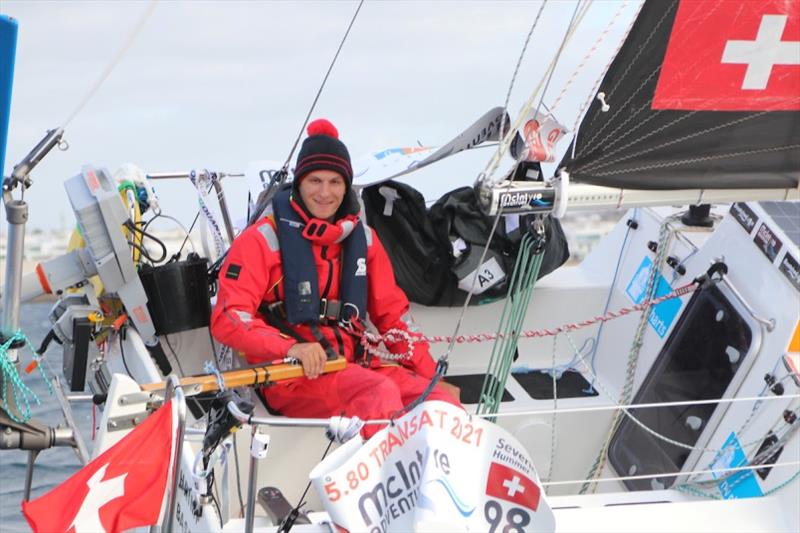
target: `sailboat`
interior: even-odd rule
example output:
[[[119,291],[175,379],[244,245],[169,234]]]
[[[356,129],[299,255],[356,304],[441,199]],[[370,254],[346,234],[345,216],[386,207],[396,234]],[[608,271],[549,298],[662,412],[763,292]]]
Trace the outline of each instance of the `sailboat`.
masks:
[[[586,112],[551,177],[540,164],[554,157],[563,128],[534,97],[512,121],[504,108],[493,109],[441,148],[392,148],[369,154],[357,165],[366,219],[386,243],[399,282],[415,302],[412,312],[441,363],[438,377],[458,386],[469,422],[498,428],[496,459],[505,465],[533,465],[530,486],[510,477],[505,498],[491,498],[490,484],[457,487],[476,497],[453,504],[487,531],[797,531],[800,527],[800,422],[800,251],[800,7],[789,1],[645,1],[612,63],[587,98]],[[22,277],[19,260],[25,220],[11,217],[3,331],[11,340],[18,303],[47,291],[57,295],[52,333],[65,347],[63,407],[68,421],[71,402],[90,399],[102,409],[92,451],[76,429],[56,431],[12,417],[6,404],[0,423],[21,449],[31,450],[30,473],[40,450],[59,445],[75,447],[86,462],[119,442],[165,401],[175,397],[187,410],[179,429],[171,486],[161,517],[164,529],[185,531],[260,530],[331,531],[344,529],[347,512],[356,515],[349,530],[391,531],[411,522],[419,530],[471,530],[454,522],[402,521],[422,500],[391,507],[385,492],[359,508],[360,471],[347,463],[377,446],[352,437],[328,455],[325,431],[341,432],[344,420],[294,420],[272,414],[244,385],[300,376],[301,370],[290,362],[257,370],[241,369],[237,357],[209,337],[209,264],[199,256],[151,267],[135,198],[147,195],[147,179],[121,193],[107,171],[88,166],[64,184],[85,244]],[[499,144],[477,182],[448,194],[429,209],[413,188],[395,179],[492,139]],[[603,209],[628,209],[617,225],[580,265],[566,266],[558,219],[567,213]],[[253,165],[250,218],[259,216],[288,171],[279,163]],[[12,173],[3,192],[7,208],[23,208],[11,195],[61,137],[54,129]],[[220,221],[206,208],[210,249],[225,246],[236,230],[229,216]],[[543,493],[542,519],[513,497],[535,488]],[[184,176],[212,191],[221,175],[194,171]],[[341,504],[348,473],[355,475],[350,510]],[[442,468],[437,453],[451,449],[430,446],[425,465]],[[460,464],[458,468],[490,475],[488,464]],[[513,153],[513,163],[503,169],[505,152]],[[424,402],[403,416],[420,416]],[[99,298],[90,278],[103,282]]]

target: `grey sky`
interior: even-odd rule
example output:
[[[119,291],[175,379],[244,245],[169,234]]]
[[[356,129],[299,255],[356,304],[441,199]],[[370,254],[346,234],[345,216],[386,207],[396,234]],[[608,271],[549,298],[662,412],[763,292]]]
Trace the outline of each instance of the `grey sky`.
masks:
[[[65,130],[70,150],[52,153],[34,172],[35,185],[26,195],[31,205],[30,226],[44,228],[73,223],[61,182],[88,163],[113,169],[132,161],[148,172],[205,168],[230,172],[244,171],[250,160],[285,158],[358,2],[194,2],[161,2],[122,61],[88,105]],[[375,149],[421,143],[432,145],[445,143],[492,106],[502,105],[519,52],[540,2],[366,2],[313,115],[334,121],[354,158]],[[35,145],[47,129],[61,125],[118,51],[148,4],[144,2],[3,1],[0,11],[19,20],[19,37],[5,173]],[[550,0],[534,34],[508,107],[513,118],[541,77],[561,39],[575,5],[571,0]],[[550,105],[623,1],[597,0],[564,55],[544,102]],[[555,115],[571,128],[579,106],[608,60],[639,4],[630,1],[603,45],[575,81]],[[433,195],[473,181],[491,155],[485,148],[436,165],[414,177],[414,183]],[[156,188],[167,211],[190,223],[197,205],[190,183],[160,183]],[[225,188],[243,207],[243,185],[230,181]]]

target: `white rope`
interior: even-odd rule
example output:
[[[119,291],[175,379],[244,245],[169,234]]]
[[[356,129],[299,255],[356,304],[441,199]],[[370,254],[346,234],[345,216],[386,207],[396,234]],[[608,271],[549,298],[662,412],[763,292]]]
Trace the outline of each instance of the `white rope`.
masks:
[[[622,46],[626,40],[645,2],[640,2],[639,8],[631,20],[622,37],[619,41],[614,52],[610,57],[602,71],[595,81],[591,91],[588,94],[587,98],[582,105],[577,115],[574,123],[572,129],[575,133],[575,137],[577,137],[577,129],[580,122],[583,117],[586,110],[594,99],[597,92],[611,65],[618,54]],[[574,157],[574,150],[577,143],[573,143],[573,159]],[[609,93],[605,95],[609,98]]]
[[[694,116],[698,112],[691,112],[683,114],[657,128],[648,132],[643,135],[633,135],[656,118],[661,116],[662,111],[653,111],[642,120],[637,120],[641,111],[650,110],[650,101],[635,111],[602,141],[604,152],[600,157],[593,159],[592,163],[598,163],[616,154],[659,134],[670,127]],[[609,149],[631,136],[635,138],[626,144],[613,150]],[[630,127],[626,127],[630,122],[636,120],[635,124]],[[620,132],[624,127],[624,131]]]
[[[611,124],[613,123],[618,114],[625,110],[630,113],[628,105],[660,71],[660,66],[654,69],[641,83],[636,90],[632,92],[622,104],[615,103],[614,107],[615,109],[612,115],[606,119],[603,125],[594,134],[581,148],[581,153],[587,153],[599,146],[609,138],[611,134],[606,135],[603,139],[597,140],[598,136]],[[641,107],[649,108],[650,103],[648,102]],[[607,93],[605,97],[611,99]],[[599,112],[596,116],[600,116]]]
[[[647,403],[623,405],[618,404],[598,406],[551,409],[540,409],[521,411],[500,413],[489,415],[472,415],[482,417],[500,417],[528,416],[552,414],[556,412],[559,414],[593,412],[612,411],[626,409],[639,409],[669,407],[680,407],[684,406],[688,407],[702,405],[725,404],[748,402],[757,402],[779,400],[788,400],[800,398],[800,394],[792,395],[755,397],[731,398],[724,398],[705,400]]]
[[[671,13],[676,3],[674,0],[669,8],[665,8],[662,16],[652,29],[646,40],[640,45],[636,54],[627,64],[625,69],[620,75],[616,77],[616,83],[609,89],[604,91],[608,99],[612,100],[616,91],[631,71],[639,58],[666,19]],[[615,110],[611,117],[607,118],[605,123],[587,143],[591,143],[595,137],[601,133],[609,123],[613,122],[614,118],[625,109],[631,98],[642,89],[645,83],[661,69],[659,65],[650,75],[630,98],[623,105],[615,105]],[[591,124],[595,121],[600,114],[597,114],[590,123]],[[584,151],[588,149],[588,144],[581,149]],[[636,19],[634,19],[629,30],[631,29]],[[620,44],[620,49],[624,43],[624,39]],[[592,93],[591,98],[595,98]]]
[[[556,54],[539,82],[531,94],[506,135],[501,141],[498,150],[488,164],[485,170],[481,174],[488,184],[493,184],[492,179],[503,157],[508,151],[516,135],[517,130],[521,127],[529,112],[533,107],[534,102],[542,89],[543,83],[545,86],[537,108],[541,104],[545,93],[564,48],[576,32],[593,1],[591,0],[582,5],[577,5],[568,29]]]
[[[632,153],[614,160],[598,164],[594,161],[579,170],[594,171],[612,165],[626,161],[669,146],[707,134],[732,127],[752,119],[754,119],[766,114],[766,112],[761,112],[747,115],[731,121],[719,124],[715,126],[691,133],[678,138],[672,139],[656,146]]]
[[[508,111],[508,107],[513,88],[521,65],[534,31],[538,24],[539,20],[548,0],[544,0],[541,4],[527,35],[513,72],[509,85],[503,107],[503,112],[500,133],[501,136],[506,126],[506,118]],[[497,149],[496,156],[504,149],[502,142],[494,143]],[[472,287],[474,289],[474,280]]]
[[[329,424],[325,432],[328,439],[340,443],[344,443],[357,436],[365,424],[362,420],[355,416],[351,417],[336,416],[329,419]]]
[[[588,62],[588,61],[594,54],[605,39],[610,31],[616,23],[623,10],[627,7],[628,3],[626,0],[621,5],[611,20],[600,34],[593,45],[585,55],[570,77],[567,81],[559,94],[550,107],[550,111],[554,114],[560,102],[569,88]]]
[[[553,405],[551,421],[551,440],[550,457],[548,469],[547,481],[551,481],[553,475],[557,444],[557,424],[558,402],[557,387],[556,364],[556,356],[558,335],[554,335],[553,340],[550,374],[551,372],[551,376],[553,397]]]
[[[65,130],[69,124],[83,109],[116,67],[127,52],[144,26],[146,22],[152,14],[156,6],[156,0],[151,0],[149,4],[145,9],[142,15],[130,34],[117,54],[103,71],[95,83],[86,95],[68,117],[60,127]]]
[[[491,183],[492,177],[502,157],[509,149],[519,127],[527,112],[532,106],[533,101],[538,93],[542,83],[540,81],[512,127],[498,145],[498,149],[488,165],[486,170],[479,175],[479,180],[483,180],[487,183]],[[580,2],[577,4],[567,31],[559,49],[551,63],[546,75],[548,86],[554,69],[567,42],[579,25],[592,0],[588,1],[580,15],[578,15],[581,6]],[[455,327],[451,340],[445,353],[442,357],[445,361],[453,349],[467,309],[474,293],[478,276],[474,276],[472,282]],[[491,242],[503,213],[503,207],[501,206],[494,218],[493,224],[477,265],[482,265],[485,260]],[[541,106],[544,94],[539,102]],[[538,19],[538,14],[534,24]]]
[[[688,164],[716,160],[728,158],[741,157],[762,153],[787,151],[800,149],[800,144],[789,145],[757,149],[706,156],[658,163],[636,167],[600,172],[594,172],[594,176],[608,176],[661,168],[668,168]]]
[[[631,480],[640,480],[684,476],[690,476],[702,474],[711,474],[758,470],[767,467],[771,468],[792,467],[800,466],[800,461],[792,461],[788,462],[774,463],[768,465],[762,464],[715,469],[698,470],[683,472],[677,472],[658,474],[653,474],[611,477],[592,479],[570,480],[546,482],[541,483],[542,486],[553,486],[581,484],[587,482],[617,482]]]

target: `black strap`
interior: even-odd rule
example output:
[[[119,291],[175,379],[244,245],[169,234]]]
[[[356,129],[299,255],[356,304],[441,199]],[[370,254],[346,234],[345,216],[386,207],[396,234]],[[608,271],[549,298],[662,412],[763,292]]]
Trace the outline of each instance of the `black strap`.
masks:
[[[299,335],[295,330],[291,328],[285,318],[285,313],[282,318],[279,314],[278,308],[265,302],[259,306],[258,311],[266,320],[268,324],[277,329],[283,334],[300,342],[308,342],[308,340]]]
[[[318,324],[310,323],[309,327],[316,340],[320,343],[324,350],[327,356],[328,360],[335,360],[338,356],[335,350],[330,343],[324,336],[319,328]]]
[[[277,302],[270,304],[263,301],[258,310],[265,318],[269,324],[277,329],[282,333],[298,341],[304,343],[309,342],[290,326],[283,311],[282,302]],[[337,352],[330,343],[324,336],[319,328],[318,324],[312,323],[308,325],[316,341],[320,343],[326,353],[328,360],[333,360],[338,357]]]
[[[333,323],[338,323],[342,318],[342,312],[346,306],[344,302],[337,300],[322,298],[320,301],[319,318],[321,324],[326,325]],[[287,318],[286,308],[284,302],[280,300],[272,303],[262,302],[258,309],[259,313],[265,316],[277,317],[281,322],[287,322]]]

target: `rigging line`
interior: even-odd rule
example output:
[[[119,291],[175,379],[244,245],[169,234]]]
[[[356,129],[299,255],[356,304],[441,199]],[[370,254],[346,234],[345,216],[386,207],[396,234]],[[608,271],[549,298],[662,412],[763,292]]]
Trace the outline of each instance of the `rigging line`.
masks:
[[[131,33],[117,54],[103,71],[98,79],[83,99],[72,112],[61,126],[64,130],[70,123],[84,108],[99,89],[122,59],[134,42],[136,38],[153,12],[157,4],[157,0],[151,0],[133,29]]]
[[[563,97],[578,75],[583,69],[588,61],[594,54],[598,48],[615,24],[622,12],[627,6],[629,2],[625,1],[620,6],[611,20],[600,34],[593,45],[585,55],[578,66],[574,71],[551,106],[551,111],[554,113]]]
[[[800,149],[800,144],[789,145],[748,150],[737,152],[692,158],[688,158],[681,160],[661,162],[637,167],[599,172],[594,172],[593,176],[606,176],[663,168],[675,167],[680,165],[696,163],[721,159],[747,156],[762,153],[786,151],[794,149]]]
[[[563,414],[612,411],[626,409],[639,409],[706,405],[729,404],[734,403],[789,400],[800,398],[800,394],[792,394],[794,395],[720,398],[707,400],[694,400],[670,402],[661,402],[621,405],[620,404],[570,408],[548,409],[539,409],[523,411],[499,413],[492,415],[485,415],[477,414],[472,416],[485,417],[495,417],[500,418],[507,417],[545,415],[554,413]]]
[[[508,107],[512,91],[525,54],[533,33],[537,25],[548,0],[544,0],[540,6],[528,33],[517,61],[507,92],[503,107],[503,112],[501,120],[500,136],[505,129]],[[503,149],[502,142],[496,143],[498,153]]]
[[[590,480],[572,480],[545,482],[539,484],[545,486],[576,485],[589,481],[597,483],[602,482],[616,482],[632,480],[642,480],[695,475],[702,474],[714,474],[722,472],[733,472],[758,470],[766,466],[760,464],[716,469],[697,470],[684,472],[677,472],[658,474],[650,474],[601,478]],[[800,461],[788,461],[790,462],[774,463],[769,465],[770,468],[800,466]]]
[[[621,265],[621,261],[626,250],[626,246],[632,229],[630,223],[626,228],[625,236],[621,245],[616,264],[612,280],[602,315],[607,315],[610,303],[617,281]],[[594,373],[595,367],[595,359],[605,322],[601,322],[594,338],[595,340],[590,358],[591,368]],[[636,217],[638,213],[638,208],[635,208],[632,216],[630,220],[636,221]],[[594,377],[590,385],[590,391],[594,386]]]
[[[758,466],[765,468],[773,466],[769,462],[771,458],[775,456],[778,450],[784,447],[787,442],[792,438],[798,429],[797,425],[790,425],[777,440],[759,453],[752,459],[747,461],[746,466]],[[735,475],[735,473],[731,472],[717,478],[707,479],[691,479],[691,474],[685,483],[697,486],[720,483]],[[729,488],[733,487],[742,481],[741,477],[739,479],[730,481]],[[714,457],[714,462],[718,459],[722,451]],[[764,438],[768,438],[765,434]]]
[[[643,341],[643,337],[647,327],[651,304],[647,304],[643,310],[633,338],[629,352],[623,389],[618,403],[629,403],[632,397],[636,370]],[[657,250],[647,280],[644,296],[651,301],[658,284],[657,280],[668,253],[672,238],[675,231],[671,226],[671,222],[678,219],[676,214],[663,219],[659,231],[659,238]],[[613,416],[607,437],[589,473],[589,477],[598,477],[605,466],[608,449],[611,443],[612,437],[621,420],[621,414],[618,410]],[[660,438],[679,447],[686,447],[683,443],[658,434],[623,409],[622,413],[647,432],[655,437]],[[613,400],[613,396],[605,389],[599,380],[595,380],[601,391]],[[589,486],[584,484],[581,489],[580,494],[585,493]],[[568,342],[576,349],[571,337],[567,335]],[[585,361],[581,356],[581,362],[588,368]]]
[[[658,134],[672,126],[695,115],[696,111],[683,114],[676,118],[643,135],[637,136],[631,141],[624,145],[611,150],[610,149],[621,141],[632,135],[651,121],[661,116],[662,111],[658,110],[653,112],[643,120],[637,121],[635,125],[627,129],[619,135],[616,135],[620,130],[626,127],[628,123],[636,118],[643,111],[650,109],[651,100],[633,112],[630,116],[611,132],[598,144],[597,148],[602,147],[604,150],[598,158],[592,160],[590,164],[599,163],[651,137]]]
[[[605,466],[606,460],[606,455],[614,432],[620,425],[621,414],[625,416],[647,433],[660,440],[677,447],[692,451],[697,450],[704,452],[718,453],[720,449],[716,448],[692,446],[670,438],[657,432],[642,422],[628,411],[628,405],[615,400],[613,395],[602,383],[599,379],[595,379],[598,389],[611,401],[621,409],[615,410],[609,433],[601,451],[593,466],[590,470],[589,479],[597,479]],[[591,371],[584,358],[581,356],[580,361],[586,370],[591,373]],[[567,339],[575,351],[577,349],[570,335],[566,334]]]
[[[357,8],[354,14],[331,62],[320,86],[310,107],[303,123],[285,162],[283,166],[283,171],[287,171],[294,153],[305,131],[306,126],[320,97],[330,74],[347,39],[350,32],[364,3],[364,0],[360,0]]]
[[[646,154],[655,151],[707,134],[731,127],[765,115],[767,111],[751,114],[723,123],[676,138],[647,149],[620,157],[614,160],[596,164],[590,163],[581,170],[590,171],[598,170],[608,166],[617,164]],[[683,116],[693,115],[693,112]],[[671,125],[673,123],[668,123],[667,126]]]
[[[554,464],[556,459],[557,439],[557,428],[556,424],[557,420],[558,405],[557,384],[556,372],[552,370],[551,375],[553,399],[553,411],[551,419],[551,440],[550,457],[548,469],[547,481],[551,481],[553,477]],[[553,337],[552,355],[551,362],[553,368],[555,368],[558,335]]]
[[[474,293],[478,276],[476,275],[473,279],[465,301],[463,305],[450,342],[446,351],[441,358],[446,362],[454,346],[467,309]],[[571,30],[580,24],[580,20],[576,21],[576,15],[582,3],[578,2],[573,13],[566,34],[556,55],[551,63],[546,85],[539,102],[540,106],[558,61],[566,43],[571,35]],[[514,132],[519,126],[520,119],[518,116],[517,122],[509,131],[505,138],[501,140],[498,150],[486,169],[493,166],[493,160],[497,162],[487,175],[484,171],[486,181],[490,181],[493,174],[499,164],[499,160],[509,148]],[[489,235],[477,264],[482,266],[503,213],[502,205],[495,216]],[[525,107],[529,107],[538,92],[538,85]],[[583,14],[591,3],[591,0],[587,4]],[[524,118],[524,112],[519,115]]]
[[[616,48],[610,57],[601,73],[596,79],[591,91],[588,94],[587,98],[582,105],[577,115],[574,123],[572,129],[575,133],[575,137],[577,137],[577,130],[586,110],[594,99],[597,92],[611,65],[618,54],[621,48],[627,39],[633,26],[639,15],[645,2],[642,1],[621,38],[618,43]],[[597,118],[597,114],[592,120],[592,122]],[[573,159],[575,144],[573,144]]]
[[[607,98],[611,98],[633,68],[640,56],[647,50],[651,40],[655,37],[665,20],[674,11],[677,2],[673,0],[670,6],[665,9],[661,17],[652,29],[646,40],[640,45],[637,52],[631,60],[627,64],[625,69],[620,75],[616,77],[616,82],[609,90],[605,91]],[[610,118],[609,121],[616,117],[622,110],[625,106],[620,106]],[[643,1],[629,31],[631,30],[643,7],[645,2]],[[590,126],[599,115],[599,113],[592,118]],[[624,44],[627,39],[627,34],[626,39],[621,43],[618,52]]]
[[[613,124],[617,116],[624,110],[626,110],[628,105],[660,71],[662,65],[658,65],[642,82],[636,90],[632,92],[624,102],[616,107],[614,114],[606,119],[602,126],[598,129],[580,150],[583,154],[589,152],[603,141],[594,142],[598,137],[611,124]]]
[[[199,207],[192,222],[181,245],[179,249],[173,257],[179,257],[182,251],[186,244],[190,239],[190,234],[193,229],[199,218],[201,213],[201,209]],[[213,185],[209,185],[208,191],[209,193]],[[192,250],[195,250],[194,244],[192,241]]]
[[[538,84],[532,92],[505,137],[500,140],[501,148],[488,163],[485,170],[479,175],[479,179],[491,184],[491,179],[500,163],[502,158],[508,151],[517,131],[530,110],[539,93],[545,78],[549,81],[552,77],[562,52],[564,48],[580,25],[593,0],[589,1],[582,5],[578,2],[560,47]],[[538,100],[540,105],[544,97]],[[545,87],[542,96],[547,91]]]
[[[630,61],[624,73],[618,78],[616,83],[612,89],[606,91],[607,98],[612,96],[624,78],[636,63],[642,52],[645,50],[653,36],[655,35],[667,16],[675,5],[674,1],[671,6],[666,10],[651,32],[647,40],[642,44],[634,58]],[[720,6],[719,0],[714,7],[703,10],[699,9],[691,15],[695,18],[702,17],[705,21]],[[631,101],[630,97],[626,102],[615,111],[607,122],[598,131],[595,136],[603,131],[607,124],[613,121],[616,117],[627,105]],[[699,56],[687,65],[688,68],[694,68],[701,60]],[[674,86],[674,82],[665,85],[664,89],[670,89]],[[597,113],[592,119],[590,123],[591,125],[601,113]],[[652,76],[652,74],[641,85],[646,85]],[[587,147],[582,147],[582,153],[587,153]],[[657,66],[656,71],[660,70],[660,66]],[[641,10],[644,4],[642,4],[639,9]],[[690,37],[694,32],[689,33]]]

